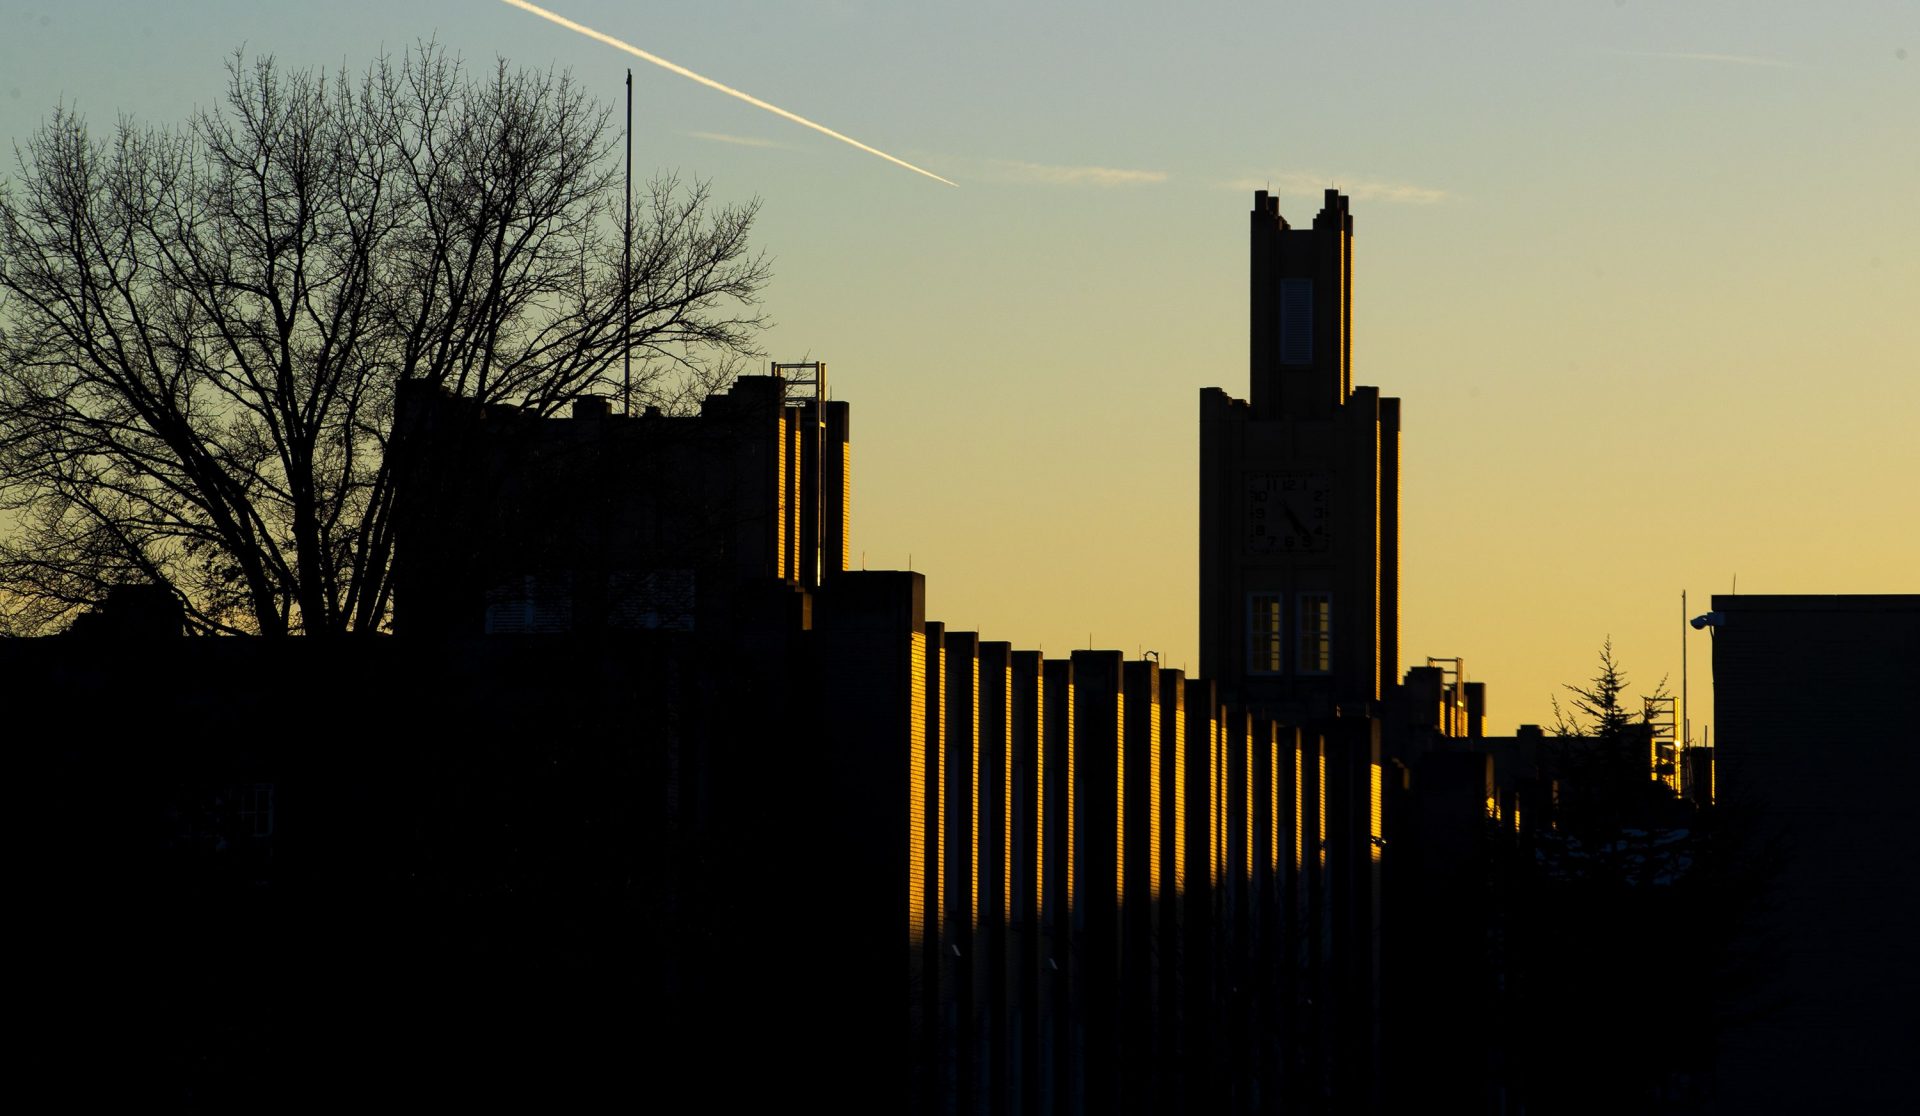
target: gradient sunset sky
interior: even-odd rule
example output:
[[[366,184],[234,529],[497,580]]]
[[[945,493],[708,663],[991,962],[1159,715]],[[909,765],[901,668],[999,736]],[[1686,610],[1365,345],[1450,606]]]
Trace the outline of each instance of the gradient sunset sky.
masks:
[[[854,549],[869,566],[927,573],[929,617],[1056,655],[1093,643],[1197,670],[1197,389],[1246,393],[1248,211],[1254,189],[1271,188],[1296,226],[1310,221],[1329,185],[1351,194],[1355,218],[1354,379],[1404,399],[1404,656],[1464,656],[1470,677],[1489,683],[1490,732],[1546,720],[1559,683],[1587,678],[1608,635],[1639,693],[1681,670],[1681,590],[1700,613],[1719,592],[1920,593],[1920,3],[1681,3],[1075,4],[549,0],[555,11],[956,181],[954,190],[493,0],[151,3],[0,3],[0,134],[19,143],[62,101],[107,130],[120,113],[171,125],[218,98],[234,47],[296,65],[352,68],[431,36],[483,70],[499,54],[522,66],[569,68],[617,109],[634,66],[636,177],[664,169],[710,179],[720,200],[763,199],[756,239],[775,259],[768,356],[827,361],[835,395],[854,405]],[[1711,724],[1710,644],[1690,636],[1693,725]]]

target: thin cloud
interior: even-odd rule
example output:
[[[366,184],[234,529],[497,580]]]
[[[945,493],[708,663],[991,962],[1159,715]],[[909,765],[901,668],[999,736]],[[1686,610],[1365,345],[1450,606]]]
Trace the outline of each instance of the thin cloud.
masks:
[[[768,139],[756,137],[745,137],[722,133],[701,131],[692,131],[683,133],[691,138],[720,143],[753,148],[786,149],[788,145]]]
[[[1608,53],[1626,56],[1682,61],[1691,61],[1777,68],[1799,68],[1797,63],[1781,59],[1767,57],[1705,52],[1672,52],[1616,50]]]
[[[1329,188],[1337,189],[1357,201],[1377,201],[1402,204],[1430,205],[1453,200],[1453,195],[1445,190],[1408,183],[1353,178],[1307,172],[1289,172],[1263,178],[1243,177],[1226,182],[1224,187],[1240,192],[1265,189],[1285,194],[1318,194]]]
[[[1001,181],[1034,183],[1050,185],[1087,185],[1107,187],[1155,184],[1165,182],[1169,176],[1166,171],[1114,168],[1090,165],[1049,165],[1010,160],[995,160],[990,163],[990,177]]]

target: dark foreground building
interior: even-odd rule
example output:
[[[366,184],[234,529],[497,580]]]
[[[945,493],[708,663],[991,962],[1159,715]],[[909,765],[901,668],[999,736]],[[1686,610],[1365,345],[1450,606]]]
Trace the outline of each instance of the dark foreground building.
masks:
[[[1912,710],[1920,689],[1920,596],[1738,595],[1712,598],[1717,791],[1724,808],[1741,823],[1742,859],[1762,870],[1762,902],[1736,943],[1738,998],[1729,1003],[1718,1076],[1724,1112],[1777,1113],[1814,1111],[1891,1112],[1911,1108],[1915,1087],[1907,1068],[1915,1040],[1914,1010],[1920,999],[1920,915],[1920,842],[1913,825],[1913,795],[1920,782],[1920,734]]]

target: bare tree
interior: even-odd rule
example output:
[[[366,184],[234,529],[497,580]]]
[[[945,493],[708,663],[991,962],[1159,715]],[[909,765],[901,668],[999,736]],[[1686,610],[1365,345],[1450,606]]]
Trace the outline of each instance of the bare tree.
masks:
[[[765,323],[755,306],[770,266],[747,242],[758,204],[715,206],[704,183],[655,180],[633,217],[632,320],[623,330],[620,182],[608,114],[564,74],[513,71],[504,61],[480,77],[428,44],[396,62],[382,58],[362,74],[283,71],[272,59],[230,61],[224,103],[175,129],[142,127],[123,117],[110,139],[96,139],[78,114],[62,108],[16,152],[18,183],[0,183],[0,624],[19,634],[52,630],[115,584],[141,580],[169,587],[198,631],[286,635],[379,631],[391,613],[394,483],[407,447],[394,430],[400,384],[413,382],[549,415],[579,395],[619,389],[623,354],[634,353],[635,402],[672,405],[727,374]]]

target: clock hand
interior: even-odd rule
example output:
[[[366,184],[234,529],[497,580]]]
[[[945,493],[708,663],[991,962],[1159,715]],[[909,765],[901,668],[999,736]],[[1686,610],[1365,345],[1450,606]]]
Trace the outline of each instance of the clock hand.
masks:
[[[1290,504],[1282,503],[1282,508],[1287,518],[1302,538],[1311,538],[1311,532],[1298,516]]]

